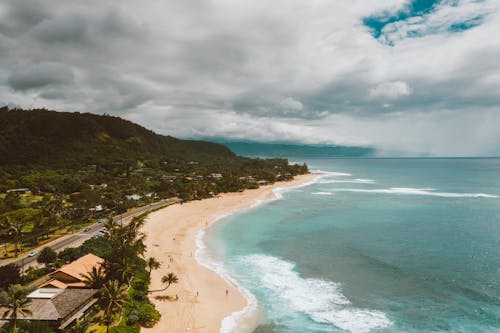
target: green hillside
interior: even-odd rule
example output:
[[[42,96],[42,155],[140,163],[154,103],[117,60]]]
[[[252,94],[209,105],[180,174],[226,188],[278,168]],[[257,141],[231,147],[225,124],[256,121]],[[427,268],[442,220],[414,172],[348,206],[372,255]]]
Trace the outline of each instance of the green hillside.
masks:
[[[299,173],[307,172],[307,167],[289,165],[287,159],[255,159],[237,156],[225,145],[201,141],[183,140],[157,134],[136,124],[118,117],[85,113],[73,113],[49,111],[44,109],[31,110],[0,108],[0,192],[14,188],[25,187],[36,193],[48,193],[69,194],[87,189],[92,185],[105,183],[111,186],[105,192],[114,192],[115,202],[125,195],[155,192],[159,196],[179,195],[187,200],[206,197],[211,193],[229,192],[255,187],[258,180],[272,181],[289,179]],[[221,174],[221,178],[212,178],[212,173]],[[99,193],[105,197],[111,193]]]
[[[107,164],[119,161],[140,160],[163,157],[167,159],[179,159],[183,160],[200,159],[227,159],[235,156],[228,148],[222,145],[208,142],[181,140],[168,136],[162,136],[129,121],[116,117],[86,113],[69,113],[49,111],[43,109],[35,110],[9,110],[5,108],[0,108],[0,165],[42,165],[50,167],[80,167],[83,163],[98,164]]]

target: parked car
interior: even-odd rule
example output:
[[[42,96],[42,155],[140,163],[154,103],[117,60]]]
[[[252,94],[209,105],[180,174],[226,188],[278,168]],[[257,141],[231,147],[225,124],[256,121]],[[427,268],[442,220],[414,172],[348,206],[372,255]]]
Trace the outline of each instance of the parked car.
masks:
[[[33,251],[29,253],[28,256],[29,257],[33,257],[38,254],[38,251]]]

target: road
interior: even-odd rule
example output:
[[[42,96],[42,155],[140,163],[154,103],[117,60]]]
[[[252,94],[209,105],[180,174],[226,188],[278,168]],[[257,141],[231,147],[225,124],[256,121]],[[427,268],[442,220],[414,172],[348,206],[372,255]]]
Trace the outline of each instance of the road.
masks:
[[[76,247],[78,246],[98,233],[104,227],[102,223],[96,223],[77,233],[61,237],[32,250],[39,252],[45,247],[50,246],[54,251],[58,252],[69,247]],[[144,206],[138,208],[113,217],[113,223],[119,223],[128,224],[133,218],[142,214],[148,212],[179,202],[179,198],[169,198]],[[4,260],[0,261],[0,267],[11,263],[15,263],[23,270],[30,266],[38,266],[37,260],[38,254],[32,257],[26,256],[18,259]]]

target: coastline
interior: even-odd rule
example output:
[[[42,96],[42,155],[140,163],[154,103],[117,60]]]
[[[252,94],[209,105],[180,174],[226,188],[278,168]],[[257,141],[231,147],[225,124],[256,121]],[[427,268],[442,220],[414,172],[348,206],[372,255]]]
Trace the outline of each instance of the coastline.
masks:
[[[171,285],[165,292],[150,293],[149,297],[163,317],[153,328],[142,328],[141,331],[153,333],[204,332],[220,332],[223,320],[236,313],[245,311],[249,301],[237,287],[199,261],[197,255],[200,235],[206,227],[225,216],[238,211],[251,208],[260,203],[278,198],[280,189],[284,189],[304,185],[316,179],[321,174],[311,173],[297,176],[290,182],[281,182],[251,190],[234,193],[226,193],[213,198],[173,205],[151,213],[146,219],[143,231],[147,236],[145,243],[147,247],[146,257],[155,257],[161,264],[160,269],[152,271],[150,289],[162,289],[161,277],[171,271],[179,277],[179,283]],[[245,318],[245,327],[238,332],[250,332],[257,323]],[[155,299],[161,295],[179,296],[179,300],[173,301]]]

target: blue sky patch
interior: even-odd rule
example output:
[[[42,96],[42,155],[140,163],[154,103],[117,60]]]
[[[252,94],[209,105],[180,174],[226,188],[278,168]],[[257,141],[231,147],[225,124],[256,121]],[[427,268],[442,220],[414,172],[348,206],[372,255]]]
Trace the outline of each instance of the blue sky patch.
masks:
[[[427,14],[432,11],[433,7],[441,1],[439,0],[414,0],[408,7],[394,15],[377,15],[370,17],[364,18],[363,23],[371,29],[372,33],[375,38],[379,38],[381,36],[383,28],[387,25],[395,22],[405,20],[411,17],[420,16]]]
[[[485,15],[484,13],[470,13],[470,16],[465,18],[458,16],[454,18],[452,14],[445,20],[440,21],[435,19],[432,15],[442,9],[458,8],[460,5],[459,1],[429,0],[414,0],[403,9],[396,13],[380,13],[363,19],[363,24],[370,28],[371,34],[382,43],[390,45],[394,45],[396,41],[406,38],[414,38],[432,34],[450,32],[461,32],[477,26],[481,24]],[[478,0],[477,3],[483,2]]]

